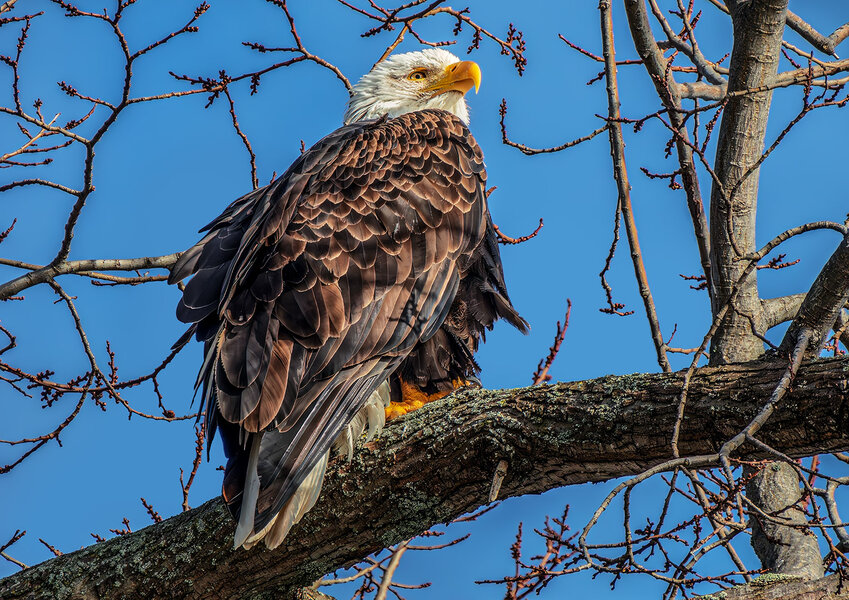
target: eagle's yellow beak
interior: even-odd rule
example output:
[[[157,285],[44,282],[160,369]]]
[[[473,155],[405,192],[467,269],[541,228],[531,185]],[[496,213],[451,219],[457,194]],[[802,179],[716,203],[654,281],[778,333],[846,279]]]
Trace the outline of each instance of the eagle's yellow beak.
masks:
[[[434,92],[435,96],[451,91],[458,91],[465,95],[473,86],[477,94],[481,81],[481,71],[477,63],[470,61],[461,61],[456,63],[446,66],[441,78],[425,90]]]

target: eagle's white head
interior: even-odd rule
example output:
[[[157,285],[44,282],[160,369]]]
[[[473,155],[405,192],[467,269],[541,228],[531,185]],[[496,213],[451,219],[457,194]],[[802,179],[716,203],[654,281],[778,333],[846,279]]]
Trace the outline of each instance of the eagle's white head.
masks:
[[[379,63],[353,86],[344,119],[345,124],[387,116],[391,118],[414,111],[437,108],[451,112],[468,124],[469,112],[464,96],[473,86],[477,92],[481,79],[481,71],[477,64],[471,61],[461,61],[450,52],[437,48],[429,48],[421,51],[394,55]]]

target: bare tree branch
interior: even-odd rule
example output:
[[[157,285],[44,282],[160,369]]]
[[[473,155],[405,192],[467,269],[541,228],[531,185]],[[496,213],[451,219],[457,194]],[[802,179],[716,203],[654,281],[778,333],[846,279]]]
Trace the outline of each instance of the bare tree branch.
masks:
[[[510,465],[499,494],[505,498],[568,485],[629,475],[684,466],[701,467],[716,463],[716,445],[741,429],[762,406],[786,366],[784,362],[760,362],[698,370],[693,378],[680,445],[682,458],[669,461],[668,433],[676,418],[682,373],[609,377],[587,381],[500,391],[468,390],[435,402],[391,424],[377,442],[368,443],[351,464],[339,460],[331,469],[318,503],[279,550],[231,550],[233,523],[220,499],[133,533],[53,559],[0,581],[0,594],[5,600],[55,598],[72,588],[78,598],[204,598],[213,593],[223,597],[279,598],[335,569],[487,503],[494,465],[508,456]],[[765,442],[791,457],[849,449],[849,393],[844,383],[849,357],[816,361],[802,366],[792,389],[760,433]],[[758,446],[743,445],[740,457],[765,456]],[[431,460],[420,460],[429,451]]]
[[[708,291],[712,300],[715,296],[711,272],[711,259],[710,236],[694,158],[683,116],[681,102],[681,94],[672,74],[668,71],[671,61],[667,62],[656,42],[649,23],[644,0],[626,0],[625,9],[635,46],[670,117],[670,123],[676,132],[675,141],[683,184],[695,233],[700,260]]]
[[[839,27],[830,36],[825,36],[819,32],[799,16],[792,11],[788,9],[786,17],[787,26],[798,33],[802,37],[816,48],[827,54],[836,56],[835,51],[836,46],[838,45],[849,36],[849,22]],[[723,0],[709,0],[709,2],[728,15],[729,11]]]
[[[830,55],[836,56],[835,50],[838,45],[849,36],[849,23],[844,24],[836,29],[831,35],[825,36],[820,33],[800,17],[788,9],[787,14],[787,22],[788,26],[819,50]]]
[[[671,370],[666,353],[666,348],[661,331],[640,247],[630,196],[631,189],[626,168],[621,122],[620,107],[616,70],[611,7],[609,0],[602,0],[599,5],[601,13],[601,25],[608,105],[608,129],[614,173],[619,195],[618,201],[625,224],[633,265],[649,323],[659,365],[666,372]]]
[[[6,259],[0,259],[0,264],[8,266],[30,269],[36,267],[30,272],[0,285],[0,300],[10,297],[28,288],[41,283],[46,283],[63,274],[75,274],[89,276],[95,276],[92,271],[134,271],[143,269],[158,268],[168,269],[175,263],[181,253],[175,253],[167,255],[129,259],[93,259],[69,261],[62,261],[55,265],[39,266]]]

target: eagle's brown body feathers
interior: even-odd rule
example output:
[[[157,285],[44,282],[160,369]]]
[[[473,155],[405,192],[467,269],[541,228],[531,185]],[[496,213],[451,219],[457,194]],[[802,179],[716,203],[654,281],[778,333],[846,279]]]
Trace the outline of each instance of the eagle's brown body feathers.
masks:
[[[223,496],[240,522],[236,545],[271,522],[316,464],[324,458],[334,440],[380,384],[396,371],[409,382],[443,388],[455,379],[476,373],[473,354],[485,329],[501,316],[522,329],[526,326],[509,302],[484,194],[486,176],[480,148],[460,119],[445,111],[429,110],[341,127],[304,153],[280,179],[237,200],[206,228],[206,236],[182,256],[172,272],[172,282],[191,276],[178,309],[178,318],[193,325],[196,337],[205,342],[206,356],[200,375],[210,432],[220,431],[228,458]]]

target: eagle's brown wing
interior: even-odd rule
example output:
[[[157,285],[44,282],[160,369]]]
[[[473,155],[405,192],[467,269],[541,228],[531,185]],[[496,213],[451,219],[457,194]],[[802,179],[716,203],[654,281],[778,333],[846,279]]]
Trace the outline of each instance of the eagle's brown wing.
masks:
[[[480,342],[485,339],[485,332],[491,329],[497,319],[503,318],[522,332],[527,332],[528,324],[513,307],[506,289],[497,238],[490,216],[487,211],[487,226],[484,239],[475,248],[463,268],[457,293],[445,320],[435,335],[419,342],[392,376],[392,399],[400,402],[401,383],[413,385],[426,395],[439,397],[452,390],[460,383],[478,375],[480,368],[474,358]]]
[[[206,236],[183,255],[171,273],[172,283],[193,274],[176,312],[181,320],[195,324],[196,336],[207,345],[199,380],[203,385],[208,423],[220,429],[228,458],[223,495],[236,516],[242,513],[236,540],[268,524],[374,390],[419,343],[433,337],[448,314],[472,254],[485,237],[488,223],[484,194],[485,174],[481,151],[463,123],[448,112],[432,110],[342,127],[305,152],[279,180],[236,201],[208,226]]]

